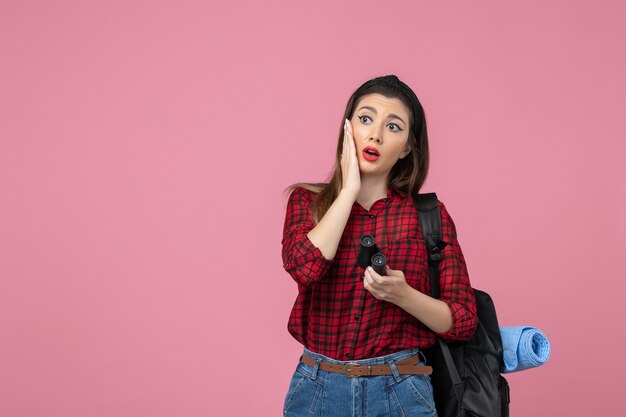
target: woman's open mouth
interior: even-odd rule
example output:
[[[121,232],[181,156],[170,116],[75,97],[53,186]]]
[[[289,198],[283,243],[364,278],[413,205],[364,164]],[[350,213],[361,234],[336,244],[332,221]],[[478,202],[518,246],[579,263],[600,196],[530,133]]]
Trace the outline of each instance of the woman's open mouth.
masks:
[[[380,155],[377,149],[369,146],[364,148],[362,152],[365,159],[369,161],[375,161],[379,159]]]

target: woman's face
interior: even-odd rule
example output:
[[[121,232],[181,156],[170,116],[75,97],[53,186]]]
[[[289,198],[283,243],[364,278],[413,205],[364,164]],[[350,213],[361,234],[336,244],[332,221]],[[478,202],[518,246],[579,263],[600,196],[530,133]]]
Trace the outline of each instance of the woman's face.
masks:
[[[399,158],[405,157],[410,151],[408,142],[409,132],[409,110],[398,98],[389,98],[377,93],[373,93],[361,97],[356,105],[351,120],[352,128],[360,170],[362,174],[387,175]],[[369,148],[374,148],[378,153],[379,157],[371,156],[364,151]]]

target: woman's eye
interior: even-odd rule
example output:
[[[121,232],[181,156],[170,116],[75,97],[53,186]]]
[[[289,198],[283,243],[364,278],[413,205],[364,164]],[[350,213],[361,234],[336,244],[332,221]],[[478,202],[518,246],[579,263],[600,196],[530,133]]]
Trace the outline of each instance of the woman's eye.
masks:
[[[390,123],[389,126],[393,126],[397,129],[395,130],[392,129],[393,132],[399,132],[403,130],[404,129],[399,128],[399,126],[398,125],[394,123]],[[364,121],[365,118],[372,120],[371,119],[369,116],[365,115],[361,116],[358,116],[362,123],[366,123]]]

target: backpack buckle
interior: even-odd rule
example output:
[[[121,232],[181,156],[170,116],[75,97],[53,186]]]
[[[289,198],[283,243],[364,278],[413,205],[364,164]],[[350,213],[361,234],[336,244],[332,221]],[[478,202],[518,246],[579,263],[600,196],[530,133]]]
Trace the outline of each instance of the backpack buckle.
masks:
[[[429,260],[437,262],[440,261],[442,257],[441,252],[448,244],[448,243],[438,238],[437,234],[428,234],[428,250]]]

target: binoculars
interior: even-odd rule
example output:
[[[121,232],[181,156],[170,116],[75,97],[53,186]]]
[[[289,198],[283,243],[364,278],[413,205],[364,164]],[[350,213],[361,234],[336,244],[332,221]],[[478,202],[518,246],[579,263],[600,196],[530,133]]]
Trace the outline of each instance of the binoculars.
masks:
[[[363,235],[360,239],[360,249],[357,257],[358,265],[364,269],[370,266],[380,275],[386,275],[386,268],[387,262],[385,257],[378,249],[375,243],[374,235]]]

